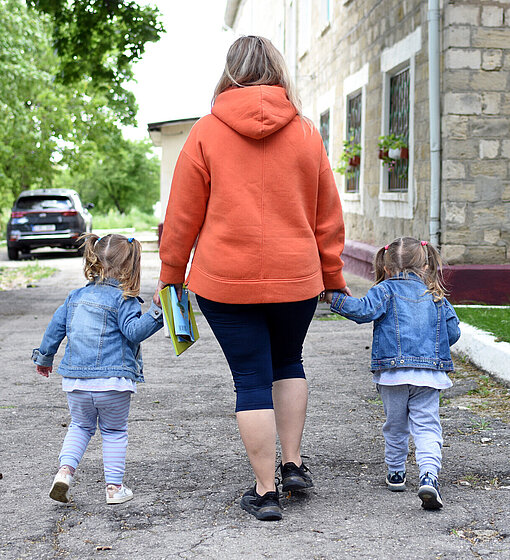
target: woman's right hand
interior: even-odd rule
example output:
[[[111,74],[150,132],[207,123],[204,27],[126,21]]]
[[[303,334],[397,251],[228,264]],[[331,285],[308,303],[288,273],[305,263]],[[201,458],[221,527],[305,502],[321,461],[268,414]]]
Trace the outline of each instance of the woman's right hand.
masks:
[[[153,301],[157,306],[161,307],[161,303],[160,299],[159,292],[163,289],[168,285],[160,280],[159,280],[157,285],[156,290],[153,296]]]
[[[161,307],[161,303],[159,293],[160,291],[170,284],[165,283],[160,280],[159,279],[158,284],[156,290],[153,296],[153,301],[157,306]],[[182,295],[183,289],[183,285],[181,284],[172,284],[175,288],[178,299],[180,302]]]

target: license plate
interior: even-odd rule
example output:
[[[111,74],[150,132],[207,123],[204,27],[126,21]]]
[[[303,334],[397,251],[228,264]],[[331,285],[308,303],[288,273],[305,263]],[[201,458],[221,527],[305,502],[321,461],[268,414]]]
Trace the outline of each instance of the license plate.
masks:
[[[44,232],[55,231],[56,227],[55,224],[45,224],[43,225],[33,225],[32,227],[32,231],[37,232]]]

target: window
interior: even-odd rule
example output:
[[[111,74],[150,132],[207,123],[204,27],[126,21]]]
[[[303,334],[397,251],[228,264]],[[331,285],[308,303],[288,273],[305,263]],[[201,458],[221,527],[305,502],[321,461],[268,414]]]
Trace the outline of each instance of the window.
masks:
[[[347,99],[346,132],[346,138],[356,144],[361,144],[362,112],[362,94],[361,92]],[[352,169],[354,170],[346,176],[345,191],[349,193],[359,193],[360,189],[360,165],[358,165]]]
[[[325,148],[328,157],[330,153],[329,149],[330,127],[330,111],[329,109],[320,114],[320,134],[322,138]]]
[[[311,37],[311,0],[300,0],[298,7],[298,57],[303,57],[310,47]]]
[[[389,134],[393,134],[404,138],[407,146],[409,145],[409,87],[410,77],[409,66],[403,70],[390,78],[389,132]],[[408,192],[408,159],[399,159],[391,170],[388,170],[388,182],[387,184],[388,192]]]
[[[332,4],[330,0],[321,0],[320,13],[320,17],[321,25],[323,29],[329,25],[331,21]]]
[[[285,48],[286,59],[292,80],[296,79],[297,46],[296,42],[297,28],[296,3],[291,1],[288,7],[288,31],[286,34],[286,50]]]
[[[398,134],[404,136],[407,148],[407,160],[403,161],[396,160],[395,169],[388,173],[387,166],[380,163],[379,213],[380,217],[414,219],[416,195],[414,177],[414,119],[416,55],[421,51],[422,39],[421,25],[411,33],[382,51],[380,59],[380,68],[383,76],[381,123],[381,135]]]

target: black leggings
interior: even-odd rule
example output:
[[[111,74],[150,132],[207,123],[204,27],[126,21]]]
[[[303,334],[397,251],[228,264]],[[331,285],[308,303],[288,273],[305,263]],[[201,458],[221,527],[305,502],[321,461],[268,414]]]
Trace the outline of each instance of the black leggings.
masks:
[[[236,411],[267,409],[273,409],[272,392],[272,383],[281,379],[298,378],[305,378],[302,362],[302,351],[303,343],[317,305],[317,297],[298,302],[255,304],[227,304],[212,301],[197,295],[197,302],[219,343],[231,369],[237,394]]]

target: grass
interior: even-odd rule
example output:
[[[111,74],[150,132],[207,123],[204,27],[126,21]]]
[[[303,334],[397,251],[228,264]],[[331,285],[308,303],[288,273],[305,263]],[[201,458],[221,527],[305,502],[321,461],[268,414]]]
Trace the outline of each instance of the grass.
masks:
[[[496,308],[492,307],[488,308],[478,307],[454,307],[460,320],[475,327],[488,332],[494,335],[498,341],[504,341],[510,343],[510,308],[506,307]]]
[[[129,213],[124,214],[111,210],[106,214],[101,214],[93,213],[93,229],[128,229],[133,228],[137,231],[145,231],[157,226],[159,223],[159,219],[153,215],[146,214],[136,209],[132,209]]]
[[[315,317],[316,320],[323,321],[330,321],[343,320],[347,320],[346,318],[340,315],[335,313],[331,313],[331,314],[319,316]]]
[[[38,280],[51,276],[57,269],[50,267],[40,265],[38,261],[14,268],[8,267],[0,267],[0,291],[25,287],[33,287]]]

